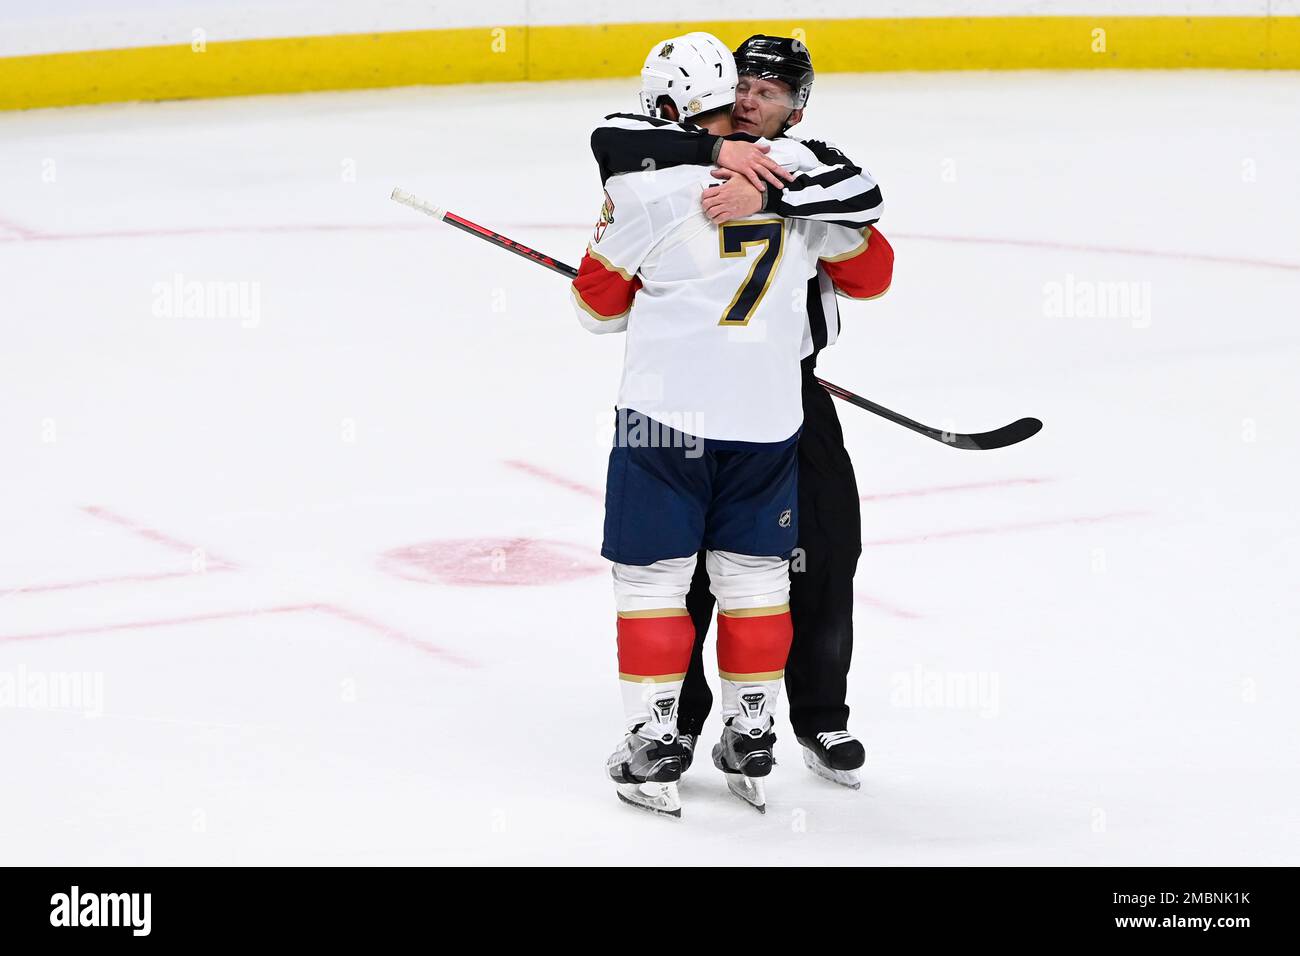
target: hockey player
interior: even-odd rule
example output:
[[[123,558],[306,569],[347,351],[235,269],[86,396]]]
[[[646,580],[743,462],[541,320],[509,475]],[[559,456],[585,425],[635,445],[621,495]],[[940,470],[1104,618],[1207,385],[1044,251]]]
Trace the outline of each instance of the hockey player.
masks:
[[[677,732],[678,700],[696,636],[685,601],[700,550],[718,607],[718,650],[724,728],[711,756],[732,790],[762,809],[762,779],[772,767],[773,712],[791,639],[788,561],[797,530],[797,438],[802,418],[799,358],[804,331],[802,296],[820,258],[837,286],[856,295],[877,281],[863,232],[806,220],[748,216],[716,227],[700,208],[701,193],[714,182],[704,169],[684,166],[610,177],[604,208],[572,289],[579,318],[593,333],[628,331],[614,445],[608,467],[603,555],[614,563],[619,669],[628,733],[606,765],[622,799],[648,809],[680,814],[675,785],[685,758]],[[692,34],[657,45],[643,70],[643,95],[715,135],[729,134],[736,76],[731,52],[708,34]],[[809,150],[790,140],[772,147],[778,163],[790,169],[817,165]]]
[[[753,36],[735,54],[739,78],[732,120],[737,133],[725,138],[688,122],[667,102],[657,115],[613,114],[591,136],[603,182],[617,172],[716,163],[737,174],[703,200],[713,221],[758,210],[786,217],[807,216],[864,229],[874,274],[857,297],[872,298],[886,291],[892,274],[892,250],[874,224],[881,214],[881,192],[874,181],[834,146],[813,140],[803,142],[823,164],[821,170],[792,177],[764,153],[764,145],[748,142],[758,135],[776,140],[803,118],[814,76],[806,46],[790,38]],[[861,549],[860,504],[855,478],[832,399],[816,382],[814,371],[819,350],[836,342],[839,321],[834,282],[824,267],[808,282],[802,363],[803,429],[799,443],[800,561],[790,579],[794,638],[785,675],[791,720],[810,770],[854,788],[865,754],[859,741],[848,732],[847,681],[852,649],[852,583]],[[684,766],[689,766],[696,741],[713,702],[704,674],[701,650],[711,622],[714,602],[701,552],[686,605],[696,628],[696,643],[681,696],[679,719]],[[656,114],[656,103],[641,97],[647,114]]]

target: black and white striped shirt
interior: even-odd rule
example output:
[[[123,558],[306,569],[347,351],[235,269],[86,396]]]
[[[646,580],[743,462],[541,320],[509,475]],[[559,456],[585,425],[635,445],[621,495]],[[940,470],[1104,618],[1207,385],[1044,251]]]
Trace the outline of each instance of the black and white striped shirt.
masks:
[[[782,189],[768,188],[764,210],[786,218],[814,219],[858,229],[874,225],[880,218],[884,207],[880,187],[870,174],[852,162],[838,147],[821,140],[796,140],[809,149],[823,166],[799,175]],[[618,113],[609,115],[591,134],[591,147],[604,184],[611,175],[684,165],[713,165],[723,139],[699,127],[636,114]],[[807,311],[808,323],[802,357],[807,359],[837,340],[840,322],[834,286],[822,270],[808,282]],[[757,138],[739,133],[724,138],[754,142]]]
[[[871,175],[855,164],[837,147],[821,140],[797,140],[809,149],[823,165],[817,170],[800,175],[783,189],[769,189],[764,210],[789,218],[815,219],[861,229],[875,223],[882,216],[883,204],[880,188]],[[633,114],[611,114],[592,132],[591,145],[604,183],[613,174],[684,165],[713,165],[722,138],[693,125]],[[757,138],[738,132],[724,138],[755,142]]]

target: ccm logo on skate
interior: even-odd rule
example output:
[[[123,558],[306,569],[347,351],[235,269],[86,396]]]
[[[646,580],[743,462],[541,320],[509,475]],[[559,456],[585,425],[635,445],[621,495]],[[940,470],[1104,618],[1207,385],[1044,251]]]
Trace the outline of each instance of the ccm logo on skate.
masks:
[[[50,924],[55,927],[131,927],[133,936],[149,936],[151,929],[151,893],[81,893],[78,886],[73,885],[69,893],[56,893],[51,898]]]

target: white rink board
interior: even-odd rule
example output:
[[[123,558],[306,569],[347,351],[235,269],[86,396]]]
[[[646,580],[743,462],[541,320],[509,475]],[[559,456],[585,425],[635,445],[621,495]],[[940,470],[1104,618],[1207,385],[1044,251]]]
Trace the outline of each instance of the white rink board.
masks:
[[[1031,442],[996,453],[957,452],[841,405],[865,503],[851,725],[869,748],[863,791],[851,794],[806,773],[783,714],[766,818],[731,799],[706,759],[687,775],[679,826],[617,803],[602,768],[620,733],[612,597],[599,546],[606,425],[619,373],[620,343],[579,329],[562,279],[388,201],[396,184],[574,263],[580,256],[601,196],[586,144],[593,118],[633,101],[626,81],[404,90],[83,108],[0,115],[0,259],[7,281],[0,368],[6,494],[0,502],[0,675],[100,674],[102,713],[0,706],[0,765],[8,769],[0,843],[10,864],[644,862],[638,844],[680,863],[727,863],[746,851],[766,863],[1015,864],[1292,864],[1300,862],[1295,694],[1300,530],[1295,501],[1299,281],[1296,86],[1289,74],[1131,74],[830,76],[820,80],[807,132],[833,137],[882,181],[898,272],[885,299],[845,307],[845,333],[820,366],[823,376],[919,419],[975,432],[1034,414],[1047,425]],[[177,279],[256,289],[256,317],[167,315],[159,294]],[[1132,282],[1142,292],[1131,315],[1049,315],[1054,291]]]

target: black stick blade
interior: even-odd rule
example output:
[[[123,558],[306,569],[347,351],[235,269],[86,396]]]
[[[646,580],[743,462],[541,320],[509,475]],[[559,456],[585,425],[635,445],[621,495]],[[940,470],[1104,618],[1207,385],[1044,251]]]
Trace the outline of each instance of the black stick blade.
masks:
[[[847,402],[932,439],[955,448],[970,450],[986,450],[1005,447],[1025,440],[1042,430],[1042,422],[1035,418],[1024,418],[998,429],[984,433],[968,434],[943,431],[916,421],[823,379],[818,378],[817,382],[831,394]]]
[[[958,448],[972,450],[987,450],[1005,447],[1024,441],[1036,434],[1042,429],[1043,423],[1035,418],[1023,418],[1003,427],[987,432],[975,434],[964,434],[948,433],[939,439]]]

